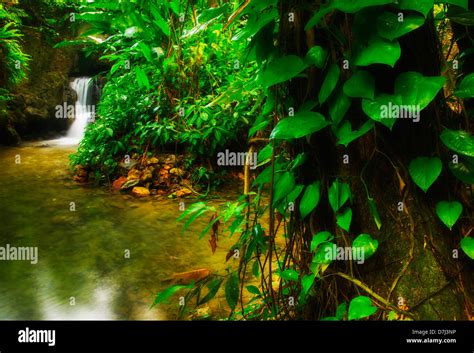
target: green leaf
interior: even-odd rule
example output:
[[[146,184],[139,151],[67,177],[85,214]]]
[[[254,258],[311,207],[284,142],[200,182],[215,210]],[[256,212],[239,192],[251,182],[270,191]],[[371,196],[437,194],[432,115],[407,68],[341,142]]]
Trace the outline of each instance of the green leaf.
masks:
[[[239,280],[236,272],[234,272],[228,277],[225,288],[225,296],[228,304],[233,312],[237,304],[239,296]]]
[[[434,0],[399,0],[399,8],[403,10],[411,10],[416,11],[422,14],[426,17],[433,8],[434,6]]]
[[[355,72],[352,76],[344,85],[343,89],[345,94],[350,97],[359,98],[364,98],[373,100],[375,96],[375,81],[373,77],[370,73],[366,71],[361,70]]]
[[[351,198],[351,193],[349,185],[344,183],[341,183],[337,180],[335,180],[329,190],[329,201],[332,208],[335,213]]]
[[[468,10],[468,0],[435,0],[435,3],[441,3],[459,6],[460,7],[466,10]]]
[[[346,315],[347,311],[347,304],[344,302],[337,307],[336,314],[336,318],[339,320],[343,320],[345,315]]]
[[[355,320],[365,318],[370,316],[374,314],[378,309],[374,306],[369,298],[365,296],[359,296],[351,300],[349,307],[348,316],[348,321]]]
[[[356,66],[368,66],[374,64],[385,64],[390,66],[393,68],[399,59],[401,55],[401,48],[398,41],[391,41],[378,37],[370,39],[367,45],[359,50],[358,54],[356,54],[354,62]]]
[[[304,189],[304,185],[300,184],[297,184],[293,189],[287,196],[287,204],[289,204],[291,202],[295,202],[296,200]]]
[[[474,138],[471,134],[466,131],[460,130],[457,131],[446,129],[441,133],[440,137],[443,143],[451,150],[466,156],[474,157]]]
[[[297,56],[291,55],[289,56],[281,57],[271,62],[263,72],[260,77],[260,81],[263,86],[268,88],[272,86],[289,80],[293,78],[306,68],[306,66],[302,59]]]
[[[273,200],[274,204],[281,200],[290,193],[293,189],[295,185],[295,180],[294,175],[290,172],[284,172],[275,184],[274,191]]]
[[[158,293],[151,307],[153,307],[158,304],[163,303],[167,303],[168,299],[173,295],[180,290],[185,289],[190,289],[195,284],[191,284],[189,285],[174,285],[169,287],[165,290],[163,291]]]
[[[135,70],[137,81],[138,82],[140,87],[146,87],[144,88],[150,89],[150,84],[148,78],[146,74],[139,66],[135,66]]]
[[[457,163],[450,162],[449,167],[451,171],[454,176],[463,182],[467,184],[474,184],[474,162],[473,158],[466,157]]]
[[[270,160],[272,156],[273,152],[273,149],[272,144],[267,144],[258,154],[257,161],[258,165],[260,165],[264,164]]]
[[[303,276],[301,282],[302,287],[301,294],[300,298],[305,298],[310,290],[314,282],[315,276],[315,274],[311,273],[311,274]]]
[[[159,11],[155,5],[151,5],[150,8],[152,14],[155,20],[154,22],[167,37],[171,36],[170,35],[170,30],[168,24],[163,18],[159,12]]]
[[[472,73],[468,75],[463,79],[454,93],[458,98],[474,98],[474,73]]]
[[[351,208],[347,207],[342,211],[336,214],[337,225],[346,231],[349,232],[349,230],[352,218],[352,212]]]
[[[474,238],[470,237],[466,237],[462,239],[460,244],[462,249],[466,254],[468,257],[474,260]]]
[[[426,77],[417,72],[405,72],[398,76],[395,83],[395,93],[401,96],[403,105],[419,106],[420,111],[428,106],[442,88],[446,80],[445,78],[436,76],[432,77]]]
[[[375,201],[371,198],[369,196],[368,201],[369,205],[369,209],[372,215],[378,229],[380,230],[382,224],[379,212],[378,211]]]
[[[365,114],[375,121],[382,124],[390,129],[392,129],[397,120],[395,116],[392,113],[392,108],[396,106],[402,106],[402,97],[399,95],[389,95],[383,94],[378,96],[373,100],[362,99],[362,108]]]
[[[375,123],[371,120],[367,120],[359,130],[352,131],[351,123],[349,121],[345,121],[340,128],[336,130],[335,134],[338,138],[337,145],[343,145],[346,147],[352,142],[361,137],[373,129]]]
[[[246,289],[251,293],[257,295],[261,295],[260,291],[257,287],[253,285],[248,285],[250,286],[246,286]]]
[[[281,139],[286,140],[304,137],[312,134],[328,126],[329,124],[321,114],[313,112],[301,112],[295,114],[295,116],[280,120],[271,133],[270,138],[275,139]]]
[[[299,277],[298,272],[292,269],[287,269],[279,273],[279,276],[283,279],[290,281],[298,281]]]
[[[223,278],[214,278],[207,286],[209,290],[205,297],[204,297],[198,301],[198,305],[202,305],[208,302],[215,297],[215,296],[220,288],[220,287],[224,280]]]
[[[306,55],[304,60],[307,65],[315,65],[317,68],[322,69],[325,65],[328,54],[327,50],[323,48],[320,46],[315,46],[311,48],[310,48],[307,54]]]
[[[325,242],[319,247],[318,247],[316,252],[313,258],[313,262],[319,264],[329,264],[335,259],[333,255],[333,251],[335,244],[331,242]]]
[[[338,90],[340,91],[329,100],[329,115],[334,124],[332,125],[336,125],[340,123],[346,114],[349,109],[351,105],[351,99],[344,94],[343,90]]]
[[[442,201],[436,204],[436,212],[441,221],[451,230],[453,226],[459,218],[463,210],[462,204],[456,201],[450,202],[446,201]]]
[[[318,180],[312,184],[306,187],[306,188],[300,203],[300,208],[301,218],[304,219],[307,215],[311,213],[318,204],[320,199],[320,190],[321,184]]]
[[[316,250],[319,245],[325,242],[327,242],[333,239],[334,238],[330,232],[326,231],[322,231],[313,236],[310,246],[310,251],[313,252]]]
[[[451,11],[454,9],[450,9],[448,12],[448,18],[453,22],[460,24],[464,26],[474,26],[474,11]]]
[[[319,100],[320,104],[323,104],[329,97],[334,90],[338,82],[340,75],[340,70],[337,64],[332,64],[328,71],[319,93]]]
[[[361,251],[363,255],[363,260],[365,260],[372,256],[376,251],[378,248],[379,243],[368,234],[360,234],[359,236],[355,238],[352,244],[353,249],[354,249],[360,248],[361,249],[356,251]]]
[[[403,17],[399,17],[399,15],[391,12],[383,12],[377,19],[377,29],[378,33],[381,37],[389,40],[393,40],[398,38],[422,26],[425,22],[425,18],[421,16],[417,15],[403,15]]]
[[[440,159],[436,157],[432,158],[426,157],[420,157],[411,161],[409,168],[409,172],[414,182],[425,192],[429,189],[430,186],[434,183],[441,173],[442,169],[442,163]]]

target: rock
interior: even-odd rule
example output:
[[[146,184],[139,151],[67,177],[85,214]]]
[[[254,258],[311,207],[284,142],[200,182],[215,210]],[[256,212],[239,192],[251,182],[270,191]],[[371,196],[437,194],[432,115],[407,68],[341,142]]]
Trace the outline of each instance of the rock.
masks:
[[[155,157],[152,157],[147,160],[147,165],[151,165],[160,163],[159,162],[159,159]]]
[[[131,169],[128,173],[127,178],[128,180],[139,179],[141,178],[142,172],[136,169]]]
[[[186,196],[192,194],[192,191],[189,189],[187,188],[183,188],[179,190],[174,193],[175,196],[177,197],[181,197]]]
[[[169,169],[170,171],[171,167],[170,165],[165,165],[164,164],[163,169],[168,171]]]
[[[113,182],[112,186],[114,191],[119,191],[122,187],[127,181],[127,178],[123,176],[121,176]]]
[[[174,155],[168,155],[164,161],[165,164],[175,164],[176,162],[176,156]]]
[[[131,189],[133,187],[134,187],[139,184],[140,180],[138,179],[132,179],[134,180],[129,180],[124,183],[119,190],[124,191]]]
[[[147,182],[152,180],[153,176],[152,172],[150,170],[146,170],[139,179],[143,182]]]
[[[177,168],[173,168],[169,170],[169,173],[173,175],[182,176],[184,175],[184,171],[181,169]]]
[[[147,188],[143,187],[134,187],[132,190],[132,195],[136,197],[145,197],[150,195],[150,191]]]

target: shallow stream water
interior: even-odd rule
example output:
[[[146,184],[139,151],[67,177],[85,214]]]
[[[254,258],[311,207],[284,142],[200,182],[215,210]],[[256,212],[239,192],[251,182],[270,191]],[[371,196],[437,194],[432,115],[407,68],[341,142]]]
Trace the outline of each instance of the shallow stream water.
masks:
[[[38,264],[27,261],[0,261],[0,320],[164,320],[177,318],[178,302],[174,299],[168,304],[149,309],[157,293],[168,286],[161,281],[175,273],[208,267],[212,272],[226,274],[225,268],[236,264],[225,263],[225,255],[235,239],[220,237],[217,251],[213,256],[206,236],[198,241],[198,235],[208,222],[208,218],[195,221],[186,233],[181,232],[183,224],[175,220],[181,212],[177,200],[147,198],[143,200],[111,192],[106,188],[79,185],[71,180],[68,157],[76,149],[66,146],[36,145],[0,149],[0,246],[38,247]],[[226,312],[222,289],[215,300],[210,302],[208,312],[215,318],[224,317]],[[129,249],[130,259],[125,255]]]

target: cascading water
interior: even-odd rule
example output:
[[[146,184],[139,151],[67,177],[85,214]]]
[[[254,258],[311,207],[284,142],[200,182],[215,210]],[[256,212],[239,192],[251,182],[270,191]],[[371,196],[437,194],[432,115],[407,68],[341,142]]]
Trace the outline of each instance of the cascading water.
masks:
[[[60,144],[77,144],[82,140],[87,124],[92,120],[95,113],[94,107],[92,104],[92,93],[93,89],[92,80],[90,77],[80,77],[74,79],[71,83],[71,88],[77,93],[77,98],[74,109],[74,120],[67,133],[66,136],[59,141]]]

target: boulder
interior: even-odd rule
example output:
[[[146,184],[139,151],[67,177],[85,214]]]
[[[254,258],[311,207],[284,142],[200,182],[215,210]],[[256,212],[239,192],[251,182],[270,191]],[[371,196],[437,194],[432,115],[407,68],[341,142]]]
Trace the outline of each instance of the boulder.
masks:
[[[132,190],[132,195],[136,197],[145,197],[150,195],[150,191],[147,188],[143,187],[134,187]]]
[[[123,176],[121,176],[113,182],[112,186],[114,191],[119,191],[122,187],[127,181],[127,178]]]

